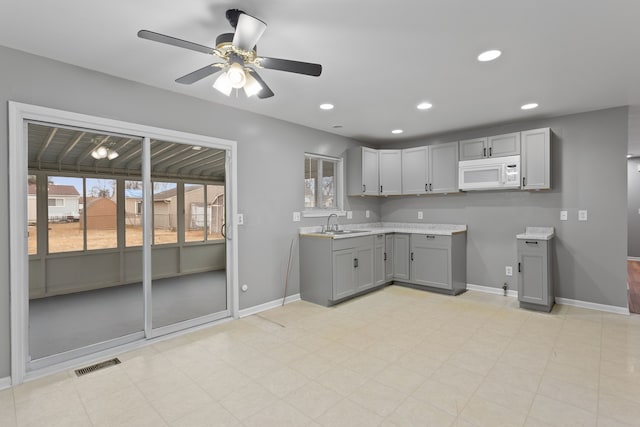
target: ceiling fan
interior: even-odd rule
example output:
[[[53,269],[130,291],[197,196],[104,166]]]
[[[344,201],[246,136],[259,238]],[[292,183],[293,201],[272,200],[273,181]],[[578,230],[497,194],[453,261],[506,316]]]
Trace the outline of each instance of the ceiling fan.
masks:
[[[238,9],[228,9],[226,13],[226,18],[234,29],[235,33],[222,33],[216,39],[216,46],[213,48],[147,30],[138,31],[138,37],[215,56],[225,61],[211,64],[181,77],[175,80],[179,84],[191,84],[216,73],[224,71],[214,82],[213,87],[228,97],[233,88],[238,89],[243,88],[247,97],[255,95],[262,99],[272,97],[274,94],[255,69],[271,69],[313,76],[319,76],[322,71],[322,65],[276,58],[258,56],[256,44],[266,29],[266,23]]]

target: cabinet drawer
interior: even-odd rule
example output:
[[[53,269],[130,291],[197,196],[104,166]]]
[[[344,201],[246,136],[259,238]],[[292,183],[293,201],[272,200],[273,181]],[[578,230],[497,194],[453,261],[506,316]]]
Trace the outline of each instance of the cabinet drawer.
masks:
[[[533,252],[537,252],[546,253],[547,247],[548,242],[546,240],[542,240],[528,239],[529,240],[518,239],[517,244],[517,248],[519,252],[526,252],[528,253]]]
[[[421,234],[412,234],[411,238],[412,240],[412,246],[416,245],[433,247],[444,248],[449,248],[451,245],[451,236],[445,235]]]
[[[373,240],[374,236],[363,236],[359,237],[337,239],[333,239],[332,244],[332,248],[335,252],[335,250],[339,250],[359,247],[362,246],[373,246]]]

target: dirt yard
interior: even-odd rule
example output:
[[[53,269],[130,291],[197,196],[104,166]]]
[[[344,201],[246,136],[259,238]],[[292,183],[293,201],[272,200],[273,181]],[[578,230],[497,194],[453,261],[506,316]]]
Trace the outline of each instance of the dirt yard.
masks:
[[[83,250],[83,231],[78,222],[69,223],[49,223],[49,252],[53,253]],[[117,236],[116,229],[104,230],[87,229],[87,245],[89,250],[111,248],[117,248]],[[127,226],[125,231],[126,247],[142,246],[142,226]],[[158,229],[154,231],[155,244],[177,243],[177,231]],[[28,226],[28,254],[36,254],[37,236],[36,226]],[[194,230],[185,232],[185,242],[195,242],[203,240],[203,230]],[[216,240],[224,238],[220,233],[213,233],[208,235],[208,240]]]

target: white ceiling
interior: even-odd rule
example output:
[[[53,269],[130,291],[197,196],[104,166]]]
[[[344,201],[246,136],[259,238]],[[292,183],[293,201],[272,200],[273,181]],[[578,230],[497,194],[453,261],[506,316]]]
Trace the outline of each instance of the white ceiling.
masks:
[[[409,0],[401,1],[287,0],[194,0],[186,1],[164,0],[111,1],[83,0],[2,0],[0,7],[0,44],[142,83],[369,142],[403,140],[451,130],[527,118],[558,115],[640,103],[640,0]],[[217,60],[206,55],[137,38],[137,30],[145,29],[212,46],[217,34],[233,31],[224,17],[227,8],[239,8],[269,24],[257,47],[259,55],[321,63],[324,71],[318,78],[269,70],[259,72],[276,95],[266,100],[246,99],[243,93],[228,98],[211,88],[214,76],[187,87],[173,80]],[[491,47],[503,50],[502,57],[491,63],[479,63],[475,56]],[[527,102],[539,102],[540,108],[525,113],[518,107]],[[416,104],[425,100],[434,104],[431,110],[417,111]],[[321,111],[317,106],[325,101],[337,105],[333,111]],[[391,129],[404,128],[402,136],[391,135]]]

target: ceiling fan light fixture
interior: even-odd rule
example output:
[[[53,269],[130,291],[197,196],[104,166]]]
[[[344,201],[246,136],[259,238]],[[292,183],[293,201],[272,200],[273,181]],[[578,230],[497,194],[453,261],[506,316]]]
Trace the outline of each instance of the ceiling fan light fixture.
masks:
[[[107,157],[109,153],[106,147],[100,146],[93,150],[92,149],[91,155],[95,160],[103,159]]]
[[[112,149],[110,149],[106,151],[108,151],[107,158],[108,160],[112,160],[116,159],[119,155],[120,154],[116,151]]]
[[[263,89],[261,84],[247,71],[245,71],[245,76],[246,82],[244,86],[244,90],[247,97],[252,97],[250,96],[256,95]]]
[[[223,94],[229,96],[233,88],[226,72],[220,75],[215,81],[212,87],[217,90]]]
[[[231,87],[237,89],[241,88],[245,85],[246,81],[245,71],[242,65],[237,62],[233,62],[229,67],[226,74],[230,83]]]

